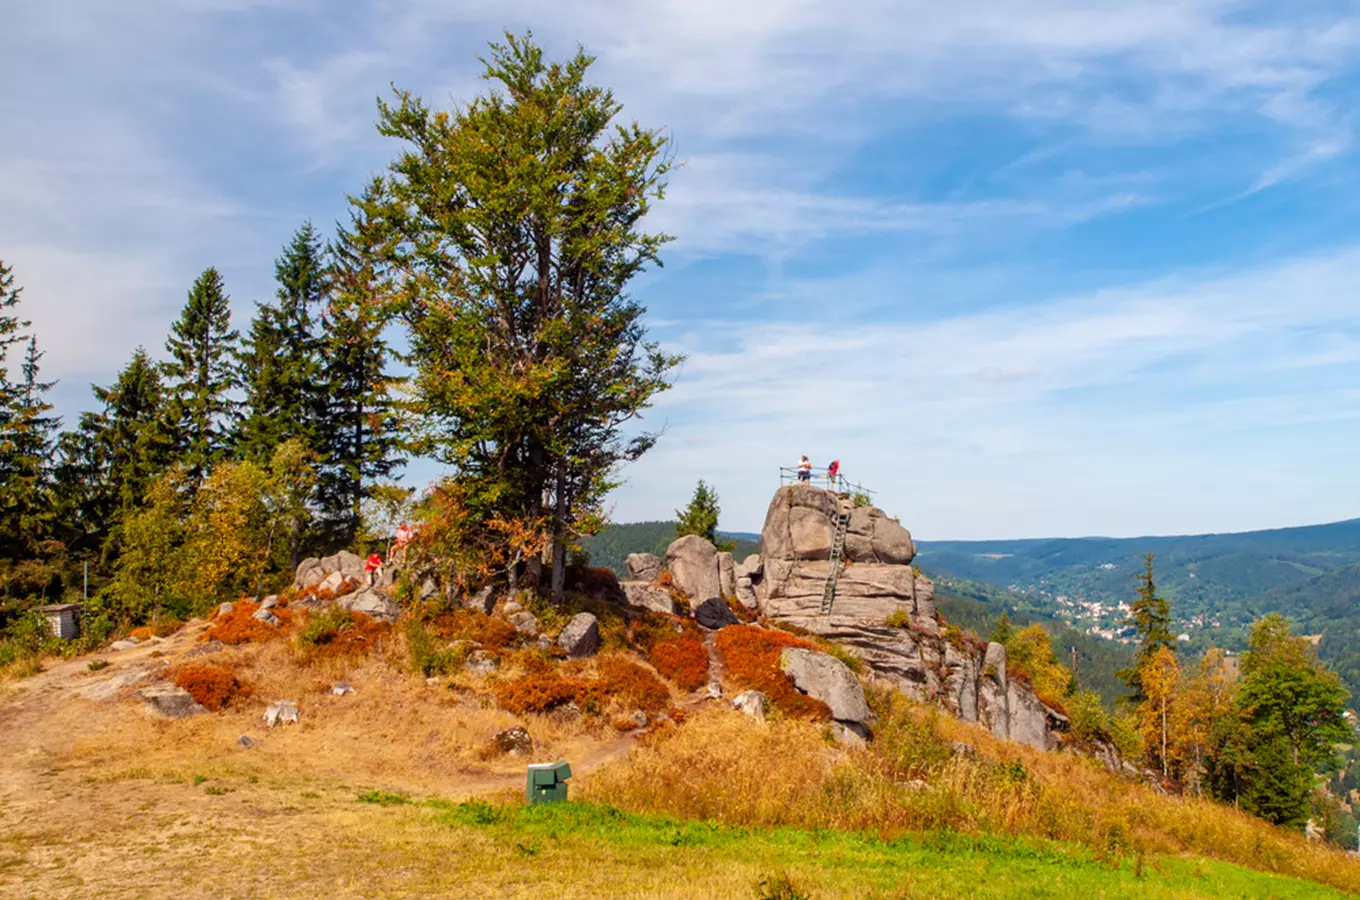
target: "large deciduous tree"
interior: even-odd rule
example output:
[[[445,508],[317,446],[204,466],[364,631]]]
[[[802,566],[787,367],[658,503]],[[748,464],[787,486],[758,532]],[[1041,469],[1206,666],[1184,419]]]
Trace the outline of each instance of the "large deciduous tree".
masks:
[[[585,82],[592,59],[581,50],[565,62],[549,63],[530,37],[507,36],[506,44],[493,44],[483,77],[499,86],[452,113],[434,111],[408,92],[398,91],[394,104],[380,102],[380,132],[410,145],[358,205],[380,233],[383,257],[394,277],[394,308],[408,324],[414,368],[412,407],[422,425],[422,449],[449,465],[483,498],[470,504],[518,522],[548,521],[553,596],[562,595],[566,550],[594,517],[619,465],[644,453],[655,440],[653,435],[623,431],[667,384],[667,372],[679,361],[645,340],[643,309],[625,293],[630,280],[657,257],[668,237],[642,231],[639,222],[662,192],[670,161],[662,131],[616,122],[622,108],[610,91]]]
[[[166,347],[170,359],[163,365],[169,395],[168,428],[173,438],[177,458],[186,465],[191,485],[200,483],[218,460],[226,457],[233,407],[230,391],[235,380],[233,357],[238,334],[230,328],[230,308],[223,281],[216,269],[210,267],[203,272],[191,288],[180,317],[173,325]]]

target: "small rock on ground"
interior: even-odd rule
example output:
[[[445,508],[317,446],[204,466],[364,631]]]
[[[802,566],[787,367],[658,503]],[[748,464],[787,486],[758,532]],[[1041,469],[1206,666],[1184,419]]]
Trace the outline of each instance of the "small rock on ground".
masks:
[[[348,682],[343,681],[332,684],[331,691],[332,695],[342,696],[351,693],[355,693],[353,688]]]
[[[268,727],[274,727],[281,724],[296,724],[299,720],[299,711],[296,703],[289,701],[277,701],[269,706],[266,710],[263,717]]]
[[[496,734],[493,739],[493,743],[499,752],[514,756],[520,756],[532,752],[533,746],[533,739],[527,730],[521,726],[514,726]]]

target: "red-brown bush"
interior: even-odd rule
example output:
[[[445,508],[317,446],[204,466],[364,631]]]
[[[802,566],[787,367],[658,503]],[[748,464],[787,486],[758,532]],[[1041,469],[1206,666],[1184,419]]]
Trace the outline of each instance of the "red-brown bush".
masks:
[[[539,672],[529,674],[497,686],[494,690],[497,705],[515,714],[541,713],[566,702],[583,702],[590,693],[592,685],[583,679],[566,678],[554,672]]]
[[[225,644],[262,643],[280,635],[290,623],[292,613],[287,609],[278,605],[271,610],[280,621],[277,627],[253,618],[255,612],[260,608],[258,602],[242,600],[235,603],[231,612],[217,615],[211,626],[201,635],[201,640],[218,640]]]
[[[718,632],[716,645],[731,678],[742,687],[762,691],[775,708],[789,715],[819,719],[829,719],[830,711],[824,703],[798,692],[791,679],[779,668],[782,650],[788,647],[816,649],[810,642],[784,631],[734,624]]]
[[[458,609],[437,614],[429,623],[430,630],[444,640],[471,640],[490,650],[501,650],[511,645],[519,634],[514,625],[503,619],[468,610]]]
[[[230,670],[219,666],[202,664],[192,664],[181,667],[175,671],[173,678],[174,683],[188,692],[196,702],[213,711],[220,711],[236,700],[250,697],[252,689],[248,682],[242,681]]]
[[[702,643],[694,637],[687,634],[682,636],[655,642],[648,656],[649,662],[663,675],[683,691],[694,691],[708,682],[709,664],[707,652]]]

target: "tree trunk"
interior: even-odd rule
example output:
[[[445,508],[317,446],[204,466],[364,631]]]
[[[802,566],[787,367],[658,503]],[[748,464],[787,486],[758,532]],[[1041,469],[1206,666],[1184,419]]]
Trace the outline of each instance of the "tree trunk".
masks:
[[[556,604],[560,604],[564,598],[566,550],[564,537],[566,512],[566,460],[559,460],[557,467],[555,504],[553,518],[552,579],[552,601]]]

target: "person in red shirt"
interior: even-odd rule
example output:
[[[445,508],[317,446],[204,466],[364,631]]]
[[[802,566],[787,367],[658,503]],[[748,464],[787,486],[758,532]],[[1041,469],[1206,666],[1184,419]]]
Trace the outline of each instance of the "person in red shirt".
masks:
[[[380,554],[374,552],[367,559],[365,565],[365,572],[368,578],[368,582],[370,586],[375,585],[382,576],[383,560]]]

